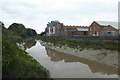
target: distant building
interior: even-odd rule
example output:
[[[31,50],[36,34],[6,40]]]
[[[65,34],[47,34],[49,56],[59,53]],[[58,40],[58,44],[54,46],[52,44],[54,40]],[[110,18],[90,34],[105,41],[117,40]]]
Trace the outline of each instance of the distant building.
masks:
[[[47,28],[45,30],[47,36],[87,36],[88,34],[88,27],[86,26],[70,26],[66,25],[66,26],[62,24],[64,23],[61,23],[58,21],[52,21],[47,24]]]
[[[94,21],[89,27],[89,36],[117,36],[118,34],[118,28],[117,30],[118,25],[116,23],[108,22],[98,21]]]
[[[88,26],[70,26],[66,25],[65,27],[64,25],[64,32],[65,36],[88,36],[88,28],[89,30]]]
[[[45,31],[47,36],[58,36],[63,35],[63,26],[64,28],[63,23],[61,23],[58,21],[50,21],[52,22],[48,22],[47,27]]]
[[[59,21],[52,21],[48,23],[47,26],[45,30],[46,35],[49,36],[76,36],[80,37],[85,36],[118,36],[118,31],[117,27],[118,27],[117,23],[111,22],[107,22],[97,21],[91,22],[93,23],[89,26],[73,26],[69,25],[71,26],[66,25],[62,25],[64,24],[59,22]]]

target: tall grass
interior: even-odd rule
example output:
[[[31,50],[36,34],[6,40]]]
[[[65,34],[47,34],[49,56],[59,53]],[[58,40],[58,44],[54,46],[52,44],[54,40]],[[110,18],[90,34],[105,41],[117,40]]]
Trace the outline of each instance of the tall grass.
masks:
[[[53,43],[55,45],[66,45],[72,48],[78,48],[78,46],[82,49],[88,48],[86,49],[90,48],[97,49],[105,49],[112,50],[116,50],[120,51],[118,48],[120,43],[120,41],[116,41],[108,40],[109,41],[101,40],[71,40],[67,39],[57,38],[53,37],[55,38],[51,37],[53,38],[49,37],[42,36],[38,39],[44,40],[42,41]]]

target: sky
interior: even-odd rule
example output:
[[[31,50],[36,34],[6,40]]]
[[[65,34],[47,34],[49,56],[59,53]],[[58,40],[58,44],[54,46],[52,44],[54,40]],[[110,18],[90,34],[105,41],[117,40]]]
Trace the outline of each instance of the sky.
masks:
[[[4,23],[7,28],[13,23],[20,23],[24,24],[26,28],[30,28],[35,29],[38,34],[45,30],[46,26],[47,28],[47,23],[54,20],[58,20],[59,21],[65,25],[75,25],[84,26],[88,26],[94,21],[106,21],[117,22],[118,20],[118,4],[119,0],[0,0],[0,21],[2,21]]]

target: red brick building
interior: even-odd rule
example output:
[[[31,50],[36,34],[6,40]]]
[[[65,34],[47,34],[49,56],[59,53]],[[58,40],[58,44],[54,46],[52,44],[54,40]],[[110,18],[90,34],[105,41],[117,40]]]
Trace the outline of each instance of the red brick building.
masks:
[[[117,36],[118,34],[118,32],[117,25],[112,23],[113,22],[106,22],[98,21],[94,21],[89,27],[89,36]]]
[[[88,28],[89,30],[88,26],[70,26],[66,25],[65,27],[64,25],[64,32],[65,36],[88,36]]]
[[[89,26],[73,26],[69,25],[71,26],[65,25],[64,24],[59,22],[60,21],[52,21],[48,23],[45,31],[47,36],[76,36],[80,37],[87,36],[118,36],[118,31],[117,27],[118,27],[117,23],[111,22],[107,22],[97,21],[91,22],[93,23]]]

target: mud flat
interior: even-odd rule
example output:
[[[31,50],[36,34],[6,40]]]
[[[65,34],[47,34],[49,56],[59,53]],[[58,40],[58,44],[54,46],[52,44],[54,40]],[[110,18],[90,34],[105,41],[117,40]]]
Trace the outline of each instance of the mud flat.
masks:
[[[62,46],[55,46],[51,43],[44,42],[40,40],[39,41],[40,43],[47,48],[49,48],[59,52],[65,53],[80,57],[95,61],[99,62],[103,64],[109,65],[117,68],[120,66],[118,63],[118,51],[114,50],[110,50],[102,49],[98,50],[100,49],[96,49],[96,50],[91,48],[87,49],[83,49],[83,50],[71,48],[66,45]]]

